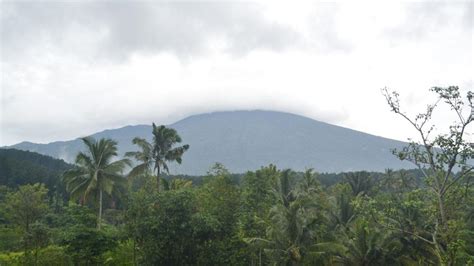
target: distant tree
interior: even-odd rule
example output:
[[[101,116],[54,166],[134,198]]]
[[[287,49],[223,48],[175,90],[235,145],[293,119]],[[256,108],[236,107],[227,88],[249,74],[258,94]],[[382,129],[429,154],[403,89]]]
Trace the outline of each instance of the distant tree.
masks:
[[[31,229],[27,237],[29,238],[28,241],[33,244],[34,252],[34,265],[38,265],[38,257],[39,249],[43,247],[48,246],[47,245],[49,241],[49,228],[45,225],[39,222],[36,222],[31,225]]]
[[[337,241],[330,243],[318,243],[313,247],[322,254],[327,253],[332,255],[328,264],[333,265],[354,265],[358,266],[373,265],[404,265],[400,256],[401,244],[392,238],[390,232],[385,232],[374,226],[367,221],[362,219],[357,219],[345,230],[339,230],[337,237]]]
[[[126,151],[125,156],[134,158],[138,163],[130,172],[128,175],[130,177],[134,177],[138,175],[143,174],[148,175],[152,167],[153,161],[154,163],[153,156],[153,146],[146,139],[135,137],[131,142],[136,145],[141,149],[139,151],[127,152]]]
[[[382,189],[392,192],[400,193],[410,191],[418,188],[418,183],[414,175],[406,170],[405,169],[401,169],[397,171],[393,171],[392,169],[386,169],[384,177],[381,183]]]
[[[76,167],[65,172],[63,176],[63,180],[66,185],[66,188],[73,198],[79,199],[82,203],[88,200],[90,196],[97,198],[99,207],[97,222],[97,228],[100,229],[101,227],[103,203],[103,192],[110,196],[116,187],[122,185],[125,181],[122,173],[126,165],[130,164],[129,159],[124,159],[112,161],[117,154],[117,142],[110,139],[101,139],[97,141],[92,138],[82,138],[83,141],[87,148],[87,152],[80,152],[76,157]]]
[[[342,227],[346,228],[355,218],[356,214],[350,202],[354,199],[353,192],[349,184],[345,183],[335,185],[332,189],[332,194],[331,201],[333,206],[330,209],[331,228],[335,231],[338,227]]]
[[[298,188],[294,181],[295,173],[288,169],[282,171],[276,184],[273,191],[277,199],[276,204],[270,209],[270,222],[267,226],[266,238],[251,238],[247,240],[249,243],[264,246],[267,257],[274,263],[280,265],[299,265],[303,264],[311,246],[319,240],[320,227],[325,223],[324,206],[325,205],[317,195],[320,190],[319,186],[315,180],[309,180],[315,177],[308,172],[306,180],[300,188]],[[304,183],[309,184],[313,184],[308,188]]]
[[[240,205],[240,192],[237,185],[233,184],[228,170],[221,164],[217,163],[211,169],[208,173],[210,175],[205,179],[205,183],[201,186],[197,192],[198,205],[200,212],[216,220],[220,224],[215,233],[221,238],[229,237],[237,225],[238,213],[236,210],[238,210]]]
[[[307,193],[315,193],[319,192],[320,184],[317,178],[318,174],[314,172],[314,169],[310,168],[311,169],[307,169],[303,174],[303,177],[300,183],[300,185],[299,189]]]
[[[152,132],[153,136],[153,141],[151,145],[146,139],[134,138],[133,143],[140,147],[140,151],[134,152],[127,152],[126,155],[134,158],[141,163],[133,168],[130,174],[133,176],[144,173],[148,174],[152,165],[155,172],[156,170],[157,189],[160,190],[160,183],[161,173],[164,172],[169,173],[168,162],[176,162],[181,165],[182,159],[182,154],[189,149],[189,145],[174,147],[177,143],[181,143],[182,140],[175,129],[169,128],[163,125],[157,127],[153,122],[153,128]]]
[[[279,178],[280,172],[275,165],[270,165],[253,172],[248,172],[243,176],[242,183],[242,190],[241,211],[239,224],[241,233],[245,238],[266,238],[266,226],[270,223],[269,216],[270,209],[278,201],[274,192],[273,194],[274,185]],[[266,263],[266,259],[263,250],[264,247],[258,243],[253,243],[249,246],[252,263],[252,265],[261,265]]]
[[[208,176],[204,180],[204,184],[196,190],[196,199],[198,213],[194,219],[193,223],[195,232],[195,238],[200,239],[198,246],[198,265],[248,265],[246,262],[247,255],[243,249],[246,245],[244,241],[238,236],[238,223],[240,203],[241,197],[239,187],[232,180],[231,175],[227,169],[220,163],[216,163],[208,172]]]
[[[188,180],[181,178],[174,178],[170,180],[163,179],[162,181],[163,185],[163,190],[167,191],[170,190],[177,190],[182,189],[191,188],[193,184],[192,180]]]
[[[28,254],[32,241],[40,242],[37,237],[33,240],[31,236],[37,236],[35,228],[37,228],[32,226],[36,222],[48,212],[47,195],[48,191],[43,184],[35,184],[33,185],[24,185],[19,187],[18,191],[10,192],[6,195],[5,204],[6,213],[8,218],[12,223],[20,226],[24,234],[24,246],[25,254]]]
[[[139,265],[196,265],[196,242],[197,238],[194,234],[193,223],[193,217],[196,211],[194,196],[192,192],[187,190],[172,190],[157,194],[155,193],[148,193],[144,189],[132,194],[132,198],[129,209],[127,210],[128,222],[127,229],[136,241],[137,258]]]
[[[409,145],[401,150],[394,150],[394,154],[402,160],[410,161],[418,167],[424,176],[426,185],[430,188],[436,201],[434,225],[431,230],[431,239],[427,239],[415,234],[426,242],[431,244],[436,248],[440,263],[453,264],[453,258],[449,256],[454,246],[457,239],[452,235],[458,232],[456,224],[456,210],[459,205],[459,186],[463,184],[474,168],[469,161],[474,158],[474,145],[465,139],[468,127],[474,120],[473,92],[469,91],[465,100],[461,95],[458,86],[451,86],[445,88],[435,87],[430,90],[437,95],[438,100],[433,104],[427,106],[426,112],[411,117],[402,111],[398,93],[385,88],[382,91],[392,111],[405,119],[418,133],[419,141],[410,141]],[[448,127],[448,133],[430,136],[436,126],[431,122],[433,113],[440,102],[447,105],[458,119]]]
[[[370,193],[374,185],[374,182],[372,177],[369,172],[364,171],[360,171],[358,172],[350,172],[344,175],[344,179],[350,186],[352,190],[354,196],[361,195],[366,195]]]
[[[64,233],[64,238],[61,243],[65,246],[66,253],[72,257],[76,265],[105,265],[102,256],[105,252],[112,250],[117,246],[117,241],[105,230],[99,230],[99,229],[75,225],[69,228]]]

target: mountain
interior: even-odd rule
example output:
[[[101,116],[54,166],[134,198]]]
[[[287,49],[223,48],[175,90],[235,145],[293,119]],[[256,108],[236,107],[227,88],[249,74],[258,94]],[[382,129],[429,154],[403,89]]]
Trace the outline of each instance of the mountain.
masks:
[[[58,182],[60,175],[66,170],[72,167],[72,165],[68,164],[62,160],[32,152],[13,149],[0,149],[0,185],[5,185],[10,187],[14,187],[29,183],[45,183],[49,189],[55,186]]]
[[[335,172],[361,170],[382,171],[387,168],[399,169],[412,167],[409,163],[400,161],[390,153],[390,149],[403,147],[405,143],[321,122],[301,116],[287,113],[268,111],[235,111],[231,112],[218,112],[191,116],[168,126],[176,129],[183,139],[183,143],[190,144],[190,150],[184,154],[182,165],[174,165],[170,167],[172,173],[193,174],[204,174],[214,162],[221,162],[232,172],[240,173],[250,170],[254,170],[271,163],[275,164],[280,168],[292,168],[296,170],[302,170],[311,167],[320,172]],[[25,142],[10,146],[17,149],[28,150],[63,159],[68,162],[73,162],[76,153],[83,148],[81,140],[77,139],[69,141],[60,141],[47,144],[37,144]],[[139,125],[104,131],[91,135],[95,138],[108,137],[119,141],[119,153],[137,149],[130,142],[136,136],[151,139],[151,126],[145,125]]]

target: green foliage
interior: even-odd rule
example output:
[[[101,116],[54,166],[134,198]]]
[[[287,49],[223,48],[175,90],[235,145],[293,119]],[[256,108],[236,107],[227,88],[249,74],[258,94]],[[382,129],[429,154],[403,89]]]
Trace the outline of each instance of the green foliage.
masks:
[[[0,149],[0,185],[4,185],[13,188],[26,184],[43,183],[51,192],[56,187],[62,187],[59,178],[64,171],[73,167],[62,160],[57,159],[47,156],[32,152],[13,149]]]
[[[119,192],[118,188],[125,185],[125,178],[121,175],[126,165],[130,164],[129,159],[124,159],[113,161],[112,160],[117,154],[117,142],[110,139],[101,139],[97,141],[91,138],[82,138],[83,141],[87,148],[87,152],[80,152],[76,158],[76,167],[65,172],[63,178],[66,185],[66,189],[71,193],[71,197],[79,200],[83,203],[92,198],[98,200],[99,210],[97,223],[97,227],[100,229],[102,217],[103,193],[111,197],[114,193]]]
[[[338,242],[340,243],[338,249],[328,250],[333,253],[332,261],[347,265],[393,265],[401,261],[400,254],[401,244],[392,238],[390,232],[384,232],[366,220],[362,219],[358,219],[349,226],[347,230],[340,230],[337,235],[339,239]]]
[[[135,243],[131,240],[126,240],[128,241],[123,241],[119,243],[118,244],[113,250],[108,251],[103,255],[104,259],[104,264],[107,265],[135,265],[135,261],[134,259],[136,255],[135,247]]]
[[[19,187],[18,191],[7,193],[5,200],[5,206],[6,216],[9,221],[20,226],[25,232],[29,231],[31,224],[47,213],[49,207],[46,201],[46,197],[48,191],[43,184],[35,184],[33,185],[25,185]]]
[[[63,247],[51,245],[44,248],[38,250],[34,260],[29,257],[25,256],[25,252],[0,253],[0,265],[16,266],[23,265],[53,266],[59,266],[74,265],[72,260],[65,252]]]
[[[158,176],[161,172],[161,169],[169,173],[167,162],[171,162],[175,161],[180,164],[182,161],[182,156],[189,148],[188,143],[182,146],[174,147],[177,143],[181,143],[182,140],[175,129],[169,128],[163,125],[157,127],[153,122],[153,132],[152,130],[153,138],[153,154],[154,166],[157,171]]]
[[[98,264],[104,262],[103,254],[108,251],[113,250],[116,246],[116,242],[113,237],[102,230],[100,230],[83,226],[72,226],[66,231],[62,243],[65,247],[65,252],[78,264],[83,265]]]
[[[151,166],[156,173],[157,185],[157,190],[160,191],[161,180],[160,180],[162,172],[169,173],[168,162],[176,162],[181,165],[182,159],[182,155],[189,149],[189,145],[185,144],[185,145],[175,147],[176,144],[181,143],[182,140],[175,129],[169,128],[163,125],[157,127],[153,122],[153,131],[152,129],[153,141],[151,145],[147,140],[140,138],[134,138],[132,143],[137,145],[140,149],[140,151],[128,152],[124,155],[134,158],[139,164],[133,168],[129,174],[130,177],[134,177],[141,174],[150,175]]]
[[[271,208],[277,200],[276,196],[273,192],[274,185],[278,180],[280,173],[273,164],[269,166],[261,168],[255,172],[249,172],[243,177],[242,186],[242,203],[241,210],[242,210],[240,222],[242,233],[245,237],[264,237],[266,228],[265,223],[268,222],[268,215]]]
[[[0,252],[11,251],[17,250],[21,248],[21,241],[23,234],[22,230],[16,227],[1,227],[0,230]]]
[[[163,190],[172,190],[187,189],[191,188],[193,183],[192,180],[188,180],[180,178],[174,178],[169,180],[165,179],[161,179],[163,187]]]
[[[11,265],[13,266],[22,265],[23,252],[13,252],[11,253],[0,253],[0,265]]]
[[[145,195],[139,192],[132,197],[132,204],[129,210],[128,217],[133,216],[135,217],[129,225],[129,232],[133,235],[138,246],[141,252],[141,256],[140,260],[145,264],[160,265],[173,265],[192,264],[195,260],[194,253],[195,249],[192,222],[192,217],[196,210],[194,200],[194,196],[191,192],[184,190],[168,191],[155,195]]]
[[[371,193],[374,186],[374,182],[372,177],[369,172],[364,171],[361,171],[357,172],[353,172],[346,174],[344,178],[345,180],[350,186],[352,190],[353,196],[364,195],[368,195]]]
[[[348,183],[344,183],[342,184],[336,184],[332,189],[330,200],[331,207],[329,211],[331,223],[331,228],[335,229],[338,227],[347,227],[347,225],[351,223],[356,216],[353,207],[351,203],[354,198],[352,189]]]
[[[219,225],[215,230],[216,230],[215,234],[219,234],[223,237],[230,235],[236,228],[238,216],[238,212],[235,211],[239,209],[240,203],[240,192],[237,186],[233,184],[229,174],[227,170],[217,164],[203,186],[199,188],[197,195],[197,199],[199,211],[202,215],[213,217]]]
[[[467,92],[467,103],[463,98],[457,86],[434,87],[430,90],[437,95],[438,100],[433,104],[427,106],[426,112],[418,114],[413,118],[402,111],[398,93],[383,89],[383,93],[392,111],[403,118],[417,131],[419,141],[411,141],[407,146],[400,150],[392,151],[398,158],[412,162],[423,173],[425,185],[431,188],[425,192],[431,195],[432,201],[425,209],[429,210],[430,215],[426,217],[427,225],[423,230],[429,237],[413,232],[408,233],[431,245],[435,252],[438,263],[450,265],[457,264],[459,252],[463,252],[465,244],[459,233],[467,229],[462,220],[462,214],[465,210],[460,211],[463,201],[469,196],[461,192],[465,184],[468,191],[470,177],[474,169],[470,162],[474,157],[474,146],[465,139],[469,126],[474,120],[474,104],[472,100],[473,92]],[[447,127],[446,131],[435,136],[430,135],[435,126],[432,122],[433,112],[439,104],[445,104],[457,119]],[[392,223],[391,226],[407,234],[406,229]],[[386,220],[393,219],[391,215]]]
[[[17,236],[14,229],[7,232],[12,239],[12,246],[6,248],[10,250],[20,243],[25,252],[25,259],[29,262],[29,252],[32,247],[34,247],[36,256],[39,248],[47,244],[48,239],[48,231],[43,224],[39,223],[39,219],[49,212],[49,207],[46,201],[47,191],[43,184],[36,184],[32,185],[24,185],[19,187],[17,191],[7,193],[4,205],[7,219],[11,224],[20,228],[22,236],[20,241],[14,238]]]
[[[73,265],[73,263],[72,258],[68,255],[66,254],[65,249],[64,247],[58,246],[50,245],[38,251],[37,260],[37,264],[39,265],[50,266],[60,266]]]
[[[197,246],[197,263],[201,265],[246,265],[247,262],[245,254],[246,243],[238,236],[238,226],[239,214],[238,210],[241,204],[240,201],[241,197],[239,188],[233,181],[231,176],[222,164],[215,164],[209,172],[209,176],[205,179],[205,183],[198,189],[196,199],[198,208],[198,212],[193,218],[193,228],[198,241]]]
[[[292,264],[296,265],[301,264],[308,260],[309,248],[315,243],[321,241],[326,229],[326,203],[324,197],[320,197],[321,193],[320,187],[311,170],[306,172],[301,183],[295,185],[294,178],[294,173],[289,170],[284,170],[279,176],[273,190],[277,203],[269,210],[270,219],[267,225],[265,238],[249,238],[247,241],[257,247],[263,247],[267,258],[271,261],[280,265],[285,265]]]

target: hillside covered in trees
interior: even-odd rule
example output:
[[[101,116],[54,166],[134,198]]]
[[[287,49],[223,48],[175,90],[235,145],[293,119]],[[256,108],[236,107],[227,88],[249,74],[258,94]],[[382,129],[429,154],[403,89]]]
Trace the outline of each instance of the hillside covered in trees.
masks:
[[[63,172],[68,169],[73,167],[73,165],[67,163],[62,160],[43,155],[33,152],[24,151],[13,149],[0,149],[0,185],[2,185],[14,188],[24,184],[43,183],[50,187],[60,184],[60,178]]]

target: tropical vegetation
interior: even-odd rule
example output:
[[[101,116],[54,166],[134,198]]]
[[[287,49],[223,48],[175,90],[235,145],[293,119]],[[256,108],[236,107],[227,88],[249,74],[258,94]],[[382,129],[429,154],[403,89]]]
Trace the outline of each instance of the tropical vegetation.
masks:
[[[474,265],[474,201],[473,172],[474,147],[466,141],[466,134],[474,118],[472,92],[463,100],[457,87],[433,88],[439,102],[428,107],[426,112],[412,117],[404,112],[397,93],[384,89],[384,94],[392,111],[406,120],[419,133],[418,142],[410,142],[405,149],[392,151],[398,158],[412,162],[415,170],[387,170],[383,173],[362,171],[339,173],[318,173],[316,168],[302,172],[279,168],[273,164],[240,174],[231,173],[220,162],[213,165],[206,176],[169,175],[170,164],[180,165],[191,147],[183,142],[177,131],[168,127],[154,125],[149,140],[137,137],[133,141],[138,150],[119,151],[115,140],[83,138],[84,150],[78,154],[74,165],[69,165],[49,157],[13,150],[0,150],[0,265]],[[432,136],[431,118],[437,106],[445,103],[459,120],[448,127],[448,133]],[[25,175],[22,166],[30,172]]]

